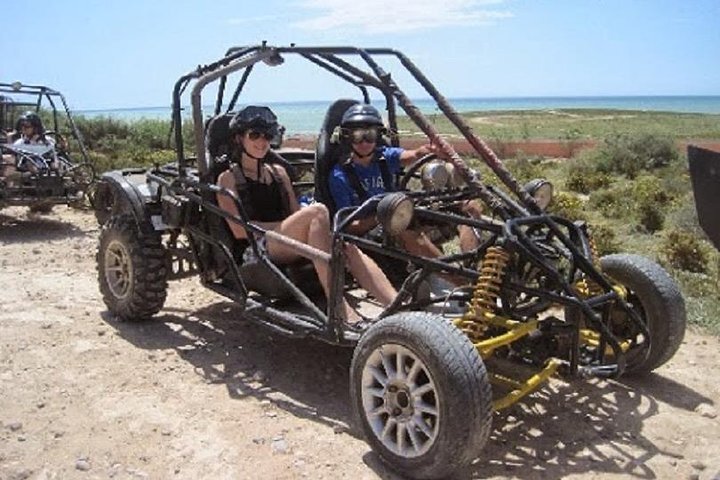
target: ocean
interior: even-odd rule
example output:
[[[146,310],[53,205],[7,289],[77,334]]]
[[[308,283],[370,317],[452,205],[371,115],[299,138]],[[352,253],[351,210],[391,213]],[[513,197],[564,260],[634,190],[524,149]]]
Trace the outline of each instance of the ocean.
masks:
[[[720,96],[599,96],[595,97],[518,97],[496,98],[462,98],[448,99],[458,112],[485,111],[533,110],[545,110],[565,108],[582,109],[607,109],[720,114]],[[304,102],[268,102],[263,104],[271,107],[285,127],[288,135],[313,133],[317,132],[330,102],[324,101],[308,101]],[[171,115],[170,107],[139,107],[98,110],[79,110],[74,112],[91,118],[102,116],[131,121],[142,119],[154,119],[169,120]],[[439,111],[432,99],[418,99],[412,101],[426,114],[431,114]],[[210,105],[203,109],[207,116],[214,111]]]

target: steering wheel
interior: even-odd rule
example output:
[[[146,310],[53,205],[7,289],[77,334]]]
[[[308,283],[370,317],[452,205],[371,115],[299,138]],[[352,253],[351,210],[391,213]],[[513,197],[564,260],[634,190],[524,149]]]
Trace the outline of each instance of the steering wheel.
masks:
[[[85,191],[87,187],[95,182],[96,174],[95,170],[92,164],[85,162],[86,163],[81,163],[71,167],[68,172],[71,176],[74,185]]]
[[[407,185],[412,178],[421,179],[420,169],[425,165],[438,157],[435,153],[430,153],[423,156],[411,164],[407,169],[403,175],[398,183],[398,191],[407,190]]]

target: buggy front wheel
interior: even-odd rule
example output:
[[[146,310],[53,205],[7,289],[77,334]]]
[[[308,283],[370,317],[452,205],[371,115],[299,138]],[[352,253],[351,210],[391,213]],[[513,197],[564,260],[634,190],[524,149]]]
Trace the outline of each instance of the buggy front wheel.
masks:
[[[110,311],[124,320],[144,320],[153,316],[163,307],[167,293],[167,252],[161,241],[160,235],[155,233],[143,233],[131,215],[112,216],[101,230],[97,257],[98,281],[104,302]]]
[[[446,476],[469,464],[482,449],[490,433],[492,408],[491,388],[484,364],[470,340],[447,320],[439,316],[423,312],[406,312],[389,317],[372,326],[361,338],[354,352],[351,368],[351,397],[356,418],[373,450],[392,468],[413,478],[434,478]]]

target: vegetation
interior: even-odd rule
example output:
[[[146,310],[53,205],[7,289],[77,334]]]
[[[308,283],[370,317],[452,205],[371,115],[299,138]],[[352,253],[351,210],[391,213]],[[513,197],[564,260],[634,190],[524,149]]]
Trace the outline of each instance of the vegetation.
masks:
[[[569,218],[588,222],[600,255],[622,251],[641,254],[654,259],[663,265],[678,282],[685,296],[690,322],[720,336],[720,299],[717,294],[720,283],[720,253],[713,248],[699,226],[690,183],[686,157],[678,152],[671,137],[640,133],[634,134],[613,135],[599,140],[597,148],[584,151],[574,159],[510,159],[505,162],[521,183],[537,176],[551,180],[557,189],[550,211]],[[489,170],[476,159],[470,159],[471,164],[483,173],[485,179],[497,184],[497,180],[490,178]]]
[[[82,136],[85,145],[88,149],[90,157],[99,172],[133,166],[146,166],[165,163],[173,161],[176,157],[171,141],[170,121],[145,119],[130,122],[116,119],[108,116],[88,118],[78,115],[73,118]],[[183,133],[184,143],[190,148],[194,148],[194,142],[191,123],[187,122],[183,127]]]
[[[558,110],[551,111],[491,112],[473,113],[466,115],[477,134],[502,148],[507,141],[538,139],[555,139],[572,146],[577,141],[594,140],[596,148],[579,152],[574,158],[561,160],[522,156],[505,161],[507,166],[521,183],[540,176],[551,180],[557,190],[551,210],[567,217],[588,222],[600,254],[624,251],[646,255],[662,263],[678,281],[686,298],[690,322],[720,336],[720,299],[718,295],[720,255],[710,244],[699,226],[694,207],[686,159],[674,142],[691,138],[720,139],[720,115],[710,115],[604,110]],[[77,123],[99,171],[129,166],[141,166],[173,161],[175,154],[169,146],[170,121],[152,120],[127,122],[106,117],[89,119],[80,117]],[[498,185],[499,181],[480,160],[471,158],[467,161],[481,173],[485,181]],[[188,152],[194,151],[190,124],[183,125],[183,136]],[[451,128],[438,118],[432,118],[441,132],[449,132]],[[401,128],[409,128],[401,118]]]
[[[685,113],[617,110],[611,109],[559,109],[554,110],[500,111],[471,112],[463,114],[476,134],[492,143],[533,139],[549,139],[562,141],[569,144],[583,140],[611,138],[622,134],[631,136],[648,135],[673,139],[720,139],[720,115]],[[429,118],[442,133],[455,133],[454,129],[442,115],[436,115]],[[398,128],[413,131],[417,129],[402,117]]]

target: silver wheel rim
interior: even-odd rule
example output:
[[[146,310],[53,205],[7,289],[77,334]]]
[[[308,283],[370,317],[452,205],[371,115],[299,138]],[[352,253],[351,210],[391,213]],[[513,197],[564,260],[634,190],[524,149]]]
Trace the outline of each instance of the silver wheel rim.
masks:
[[[409,458],[421,456],[431,448],[438,436],[440,421],[440,398],[435,384],[427,367],[419,357],[406,347],[395,344],[386,344],[374,350],[364,365],[362,373],[362,402],[364,415],[373,433],[383,446],[398,456]]]
[[[127,297],[130,291],[133,279],[133,271],[132,264],[129,253],[124,245],[118,241],[111,241],[106,249],[104,260],[106,282],[112,293],[116,298],[121,299]]]

